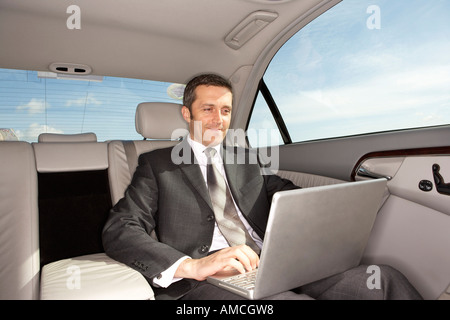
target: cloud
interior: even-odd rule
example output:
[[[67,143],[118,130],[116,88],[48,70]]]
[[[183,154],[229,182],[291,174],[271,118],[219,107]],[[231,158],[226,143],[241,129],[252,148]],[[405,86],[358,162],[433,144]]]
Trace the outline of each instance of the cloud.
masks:
[[[450,48],[450,44],[430,41],[420,47],[409,51],[399,46],[362,49],[356,52],[344,52],[335,63],[314,73],[308,73],[304,75],[304,82],[310,85],[301,86],[297,92],[290,93],[286,90],[284,94],[278,94],[279,98],[278,103],[286,120],[292,123],[303,123],[311,121],[317,121],[334,120],[338,117],[351,117],[390,114],[394,112],[398,114],[403,114],[413,113],[419,110],[423,111],[426,119],[439,118],[430,116],[438,110],[444,111],[448,120],[449,115],[445,108],[450,100],[450,65],[447,53]]]
[[[44,133],[56,133],[61,134],[65,133],[61,130],[51,127],[47,125],[41,125],[37,123],[33,123],[25,130],[16,130],[16,135],[18,136],[19,140],[28,141],[37,141],[38,139],[39,134]]]
[[[40,99],[32,98],[28,103],[23,105],[20,105],[15,109],[20,110],[27,110],[29,114],[44,113],[45,111],[45,107],[49,108],[50,107],[48,103],[46,104],[44,100]]]
[[[369,74],[363,79],[356,81],[342,81],[321,89],[303,90],[281,96],[277,102],[287,126],[294,141],[299,141],[399,129],[438,125],[448,123],[450,119],[450,110],[449,106],[450,94],[448,87],[450,83],[450,64],[437,66],[419,66],[397,70],[383,69],[383,72]]]
[[[97,105],[101,105],[103,103],[90,95],[86,96],[88,97],[84,97],[77,99],[67,100],[65,105],[68,107],[70,107],[73,105],[80,106],[89,105],[93,105],[93,104]]]

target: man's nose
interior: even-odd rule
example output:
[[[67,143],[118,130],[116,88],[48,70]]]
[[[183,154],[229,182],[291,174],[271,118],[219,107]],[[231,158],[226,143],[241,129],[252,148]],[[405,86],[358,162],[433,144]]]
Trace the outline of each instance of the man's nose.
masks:
[[[221,124],[223,120],[222,118],[222,114],[220,108],[219,110],[215,110],[213,113],[213,120],[215,123],[219,123]]]

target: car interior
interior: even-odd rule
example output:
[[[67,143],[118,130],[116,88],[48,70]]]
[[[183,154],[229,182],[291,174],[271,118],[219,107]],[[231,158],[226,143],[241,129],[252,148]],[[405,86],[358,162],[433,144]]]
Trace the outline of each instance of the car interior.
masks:
[[[304,188],[369,179],[387,178],[388,184],[361,263],[371,265],[389,264],[402,272],[426,300],[450,300],[450,82],[450,37],[449,2],[421,0],[191,0],[77,1],[63,0],[0,0],[0,300],[154,300],[153,289],[136,266],[125,265],[106,256],[102,244],[101,233],[110,209],[123,197],[142,153],[175,145],[188,133],[188,126],[181,114],[183,87],[194,75],[208,72],[222,75],[233,84],[233,109],[230,129],[231,143],[256,150],[269,159],[272,172]]]

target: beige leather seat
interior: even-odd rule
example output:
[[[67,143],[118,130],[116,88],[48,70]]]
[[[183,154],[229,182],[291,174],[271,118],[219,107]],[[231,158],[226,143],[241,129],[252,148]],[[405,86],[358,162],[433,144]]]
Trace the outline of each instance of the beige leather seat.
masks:
[[[37,177],[33,150],[30,143],[15,141],[0,141],[0,244],[0,300],[13,299],[39,299],[39,258],[38,235],[38,214]]]
[[[95,133],[89,132],[90,133],[74,134],[65,134],[47,133],[43,133],[38,136],[38,142],[65,142],[63,143],[72,142],[97,142],[97,137]]]
[[[108,166],[107,143],[97,141],[95,134],[90,133],[78,135],[41,135],[37,143],[33,143],[39,180],[40,196],[39,204],[40,212],[41,263],[42,267],[41,275],[40,298],[45,300],[84,299],[153,299],[153,291],[143,276],[136,271],[110,258],[103,252],[101,244],[101,230],[111,205],[107,174]]]
[[[137,106],[135,120],[136,131],[143,136],[143,140],[124,141],[120,140],[116,140],[108,142],[109,174],[110,188],[113,205],[122,198],[126,189],[130,183],[138,163],[138,158],[140,154],[158,149],[172,146],[179,142],[179,138],[188,134],[188,124],[182,117],[180,104],[157,102],[142,103]]]

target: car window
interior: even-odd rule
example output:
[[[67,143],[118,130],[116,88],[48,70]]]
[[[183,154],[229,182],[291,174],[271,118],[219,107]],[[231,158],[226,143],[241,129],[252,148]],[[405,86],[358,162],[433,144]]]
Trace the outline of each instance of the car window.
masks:
[[[314,20],[289,39],[273,58],[262,79],[269,90],[284,121],[291,140],[284,143],[305,141],[413,128],[446,125],[450,123],[450,22],[450,1],[406,0],[344,0]],[[261,109],[263,96],[258,95],[248,128],[252,133],[258,128],[266,128],[270,111]],[[249,144],[260,147],[257,135],[249,135]]]
[[[0,69],[0,140],[19,140],[31,142],[36,142],[40,133],[50,133],[73,134],[88,132],[95,132],[99,141],[118,139],[126,140],[131,139],[139,140],[143,137],[136,133],[135,126],[135,110],[139,103],[152,101],[181,103],[184,85],[163,82],[113,77],[101,77],[97,76],[87,77],[60,75],[50,72],[42,72],[23,70]]]
[[[276,122],[272,116],[267,114],[269,111],[268,106],[265,100],[260,92],[259,92],[253,108],[252,116],[247,130],[247,137],[250,144],[252,146],[264,147],[274,145],[279,145],[283,143],[283,139],[282,138]]]

